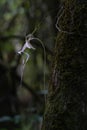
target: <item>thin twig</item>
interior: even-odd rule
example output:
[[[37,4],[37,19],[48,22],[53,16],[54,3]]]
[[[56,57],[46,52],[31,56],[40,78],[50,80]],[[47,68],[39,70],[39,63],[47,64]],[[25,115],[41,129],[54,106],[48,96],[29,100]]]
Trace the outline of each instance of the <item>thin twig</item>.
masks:
[[[62,6],[59,12],[59,15],[57,19],[56,25],[55,25],[59,32],[61,32],[69,34],[74,34],[74,32],[70,32],[65,30],[62,30],[59,26],[59,22],[64,13],[64,7]]]

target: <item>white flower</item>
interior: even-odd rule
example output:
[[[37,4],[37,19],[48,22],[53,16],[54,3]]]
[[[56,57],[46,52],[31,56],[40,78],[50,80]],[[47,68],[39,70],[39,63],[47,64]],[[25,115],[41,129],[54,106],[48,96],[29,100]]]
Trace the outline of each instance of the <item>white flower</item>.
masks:
[[[23,51],[27,48],[35,50],[35,48],[30,44],[30,40],[28,41],[27,39],[24,45],[20,51],[17,52],[20,54],[23,52],[25,52]]]

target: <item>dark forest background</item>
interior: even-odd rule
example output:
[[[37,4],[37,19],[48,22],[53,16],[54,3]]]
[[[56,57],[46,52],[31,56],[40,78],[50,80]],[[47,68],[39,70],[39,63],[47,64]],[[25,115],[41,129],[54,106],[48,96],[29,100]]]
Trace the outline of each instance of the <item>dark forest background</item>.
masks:
[[[58,1],[38,0],[19,0],[21,1],[15,0],[0,0],[0,130],[8,129],[9,130],[17,130],[21,129],[26,130],[32,129],[30,130],[40,130],[41,128],[42,121],[43,117],[45,102],[44,95],[47,95],[48,91],[48,86],[50,77],[51,61],[52,61],[53,49],[55,45],[56,38],[56,34],[57,30],[55,26],[59,5]],[[43,76],[44,71],[43,66],[45,61],[44,60],[43,48],[39,42],[37,41],[32,41],[33,46],[37,49],[35,51],[27,49],[25,50],[30,54],[30,58],[25,67],[23,76],[22,87],[20,87],[20,83],[22,71],[22,61],[24,57],[25,59],[24,55],[19,56],[17,52],[21,49],[25,42],[25,37],[29,34],[33,32],[35,29],[34,36],[40,39],[43,43],[45,47],[46,53],[45,80],[46,78],[45,86],[45,90],[44,87],[43,81],[44,75]]]
[[[0,130],[55,130],[87,130],[87,16],[86,18],[87,10],[87,4],[86,0],[43,0],[5,0],[0,0]],[[30,42],[35,49],[35,50],[27,48],[20,56],[18,53],[23,47],[26,40]],[[26,61],[26,57],[29,54],[30,57],[24,68],[24,64]],[[34,38],[38,38],[31,40],[28,38],[32,38],[29,34],[33,34],[33,38]],[[21,77],[23,73],[22,83],[21,81]]]

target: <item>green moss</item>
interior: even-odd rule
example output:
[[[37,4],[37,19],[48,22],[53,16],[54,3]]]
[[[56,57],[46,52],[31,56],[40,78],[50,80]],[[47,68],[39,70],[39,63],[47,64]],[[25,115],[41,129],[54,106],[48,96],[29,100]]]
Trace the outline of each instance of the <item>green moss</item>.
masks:
[[[82,22],[85,17],[86,9],[86,5],[82,4],[78,4],[78,0],[67,0],[65,4],[65,11],[61,19],[59,24],[62,29],[68,31],[72,31],[76,32],[72,34],[60,32],[58,35],[56,44],[55,49],[53,64],[53,68],[52,77],[49,87],[49,91],[47,104],[44,119],[43,126],[42,130],[85,130],[87,126],[87,114],[86,110],[87,104],[87,86],[86,88],[87,80],[87,46],[86,41],[87,41],[86,37],[83,36],[86,35],[86,34],[84,22]],[[73,16],[74,22],[72,26],[70,21],[71,17],[71,13],[73,10]],[[70,13],[70,9],[72,9],[71,11]]]
[[[66,1],[65,4],[63,11],[63,13],[59,21],[59,25],[62,30],[75,33],[75,34],[78,33],[80,35],[82,31],[81,27],[82,23],[81,24],[82,20],[84,22],[85,19],[81,18],[83,10],[84,12],[83,16],[84,15],[86,15],[86,10],[85,10],[87,7],[87,5],[83,2],[82,4],[78,2],[76,1],[78,0],[68,0],[70,1]]]

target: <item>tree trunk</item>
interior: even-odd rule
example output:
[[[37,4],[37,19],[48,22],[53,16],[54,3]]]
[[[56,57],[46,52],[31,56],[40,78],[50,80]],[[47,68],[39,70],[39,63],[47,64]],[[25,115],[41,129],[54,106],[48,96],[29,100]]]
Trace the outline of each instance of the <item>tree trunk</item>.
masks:
[[[57,27],[59,31],[55,48],[55,53],[53,59],[53,68],[51,81],[49,86],[49,90],[46,107],[43,124],[42,129],[43,130],[86,130],[87,128],[87,42],[86,44],[87,38],[86,30],[87,25],[86,12],[86,0],[66,0],[64,3],[63,8],[60,15],[58,19]]]

